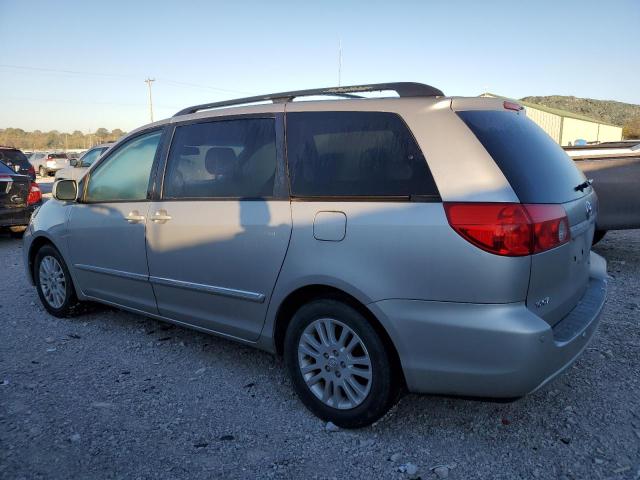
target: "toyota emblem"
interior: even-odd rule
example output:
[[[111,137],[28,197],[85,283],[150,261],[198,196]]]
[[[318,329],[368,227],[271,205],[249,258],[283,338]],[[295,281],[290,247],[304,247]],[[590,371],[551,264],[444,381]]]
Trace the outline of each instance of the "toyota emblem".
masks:
[[[591,202],[587,201],[586,201],[585,205],[586,211],[586,217],[587,219],[591,218],[591,217],[593,213],[593,208]]]

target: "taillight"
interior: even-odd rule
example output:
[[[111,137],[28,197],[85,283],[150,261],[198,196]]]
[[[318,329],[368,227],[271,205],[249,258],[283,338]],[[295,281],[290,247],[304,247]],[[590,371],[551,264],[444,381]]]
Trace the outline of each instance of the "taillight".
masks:
[[[554,248],[569,241],[570,237],[570,232],[567,215],[563,207],[559,205],[526,204],[525,207],[532,222],[534,237],[533,253],[537,253]]]
[[[35,175],[35,167],[34,169],[33,165],[29,165],[28,169],[28,173]]]
[[[561,245],[569,241],[570,235],[568,220],[564,208],[559,205],[504,203],[444,203],[445,211],[450,225],[460,235],[471,243],[488,252],[504,256],[523,256],[541,252]]]
[[[37,183],[33,182],[30,185],[30,187],[29,192],[27,200],[27,204],[30,205],[40,202],[42,199],[42,193]]]

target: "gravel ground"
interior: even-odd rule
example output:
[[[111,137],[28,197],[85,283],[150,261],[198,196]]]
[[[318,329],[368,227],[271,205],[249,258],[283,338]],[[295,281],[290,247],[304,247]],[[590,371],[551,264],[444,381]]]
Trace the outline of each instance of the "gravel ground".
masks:
[[[3,335],[0,345],[0,479],[77,478],[191,478],[443,478],[589,478],[640,479],[640,231],[610,233],[596,250],[608,259],[611,278],[609,298],[599,331],[584,355],[566,373],[539,392],[509,405],[430,396],[407,395],[390,413],[372,427],[356,431],[328,431],[325,424],[310,414],[293,395],[281,359],[228,341],[112,309],[97,307],[79,318],[60,320],[46,314],[23,272],[20,241],[0,235],[0,315]]]

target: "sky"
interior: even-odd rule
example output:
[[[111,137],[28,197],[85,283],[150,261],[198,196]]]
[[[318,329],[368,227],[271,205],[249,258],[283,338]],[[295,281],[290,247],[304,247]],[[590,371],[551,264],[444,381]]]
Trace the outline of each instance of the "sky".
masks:
[[[640,0],[540,0],[533,2],[491,0],[409,1],[241,1],[85,1],[0,0],[0,128],[14,127],[27,130],[94,131],[100,127],[128,131],[149,122],[148,92],[145,77],[155,78],[152,88],[155,119],[165,118],[190,105],[257,94],[338,85],[338,44],[342,44],[341,85],[411,80],[436,86],[449,95],[476,95],[488,91],[515,98],[532,95],[570,95],[640,104]]]

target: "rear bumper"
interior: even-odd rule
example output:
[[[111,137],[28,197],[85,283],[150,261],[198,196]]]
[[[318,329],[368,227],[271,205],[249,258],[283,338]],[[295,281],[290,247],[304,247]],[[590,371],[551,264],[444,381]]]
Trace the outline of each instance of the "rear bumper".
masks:
[[[516,398],[535,391],[572,364],[590,341],[596,329],[606,297],[606,264],[603,258],[591,253],[592,269],[590,282],[586,292],[576,307],[553,328],[522,303],[502,304],[470,304],[408,300],[384,300],[370,305],[371,309],[385,325],[398,351],[409,390],[413,392],[496,398]]]
[[[41,201],[37,203],[30,205],[24,208],[10,209],[0,209],[0,227],[19,226],[25,226],[29,224],[32,213],[37,207],[41,205]]]

